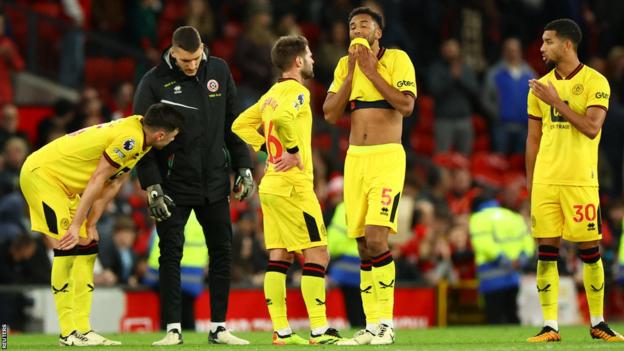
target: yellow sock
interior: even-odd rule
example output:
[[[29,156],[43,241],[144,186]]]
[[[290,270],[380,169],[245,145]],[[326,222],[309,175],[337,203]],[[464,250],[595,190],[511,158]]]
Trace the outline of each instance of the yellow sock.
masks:
[[[360,272],[360,288],[362,303],[367,325],[375,325],[379,323],[379,318],[377,302],[376,287],[373,283],[372,264],[371,260],[362,260]]]
[[[93,245],[79,246],[72,273],[72,277],[74,282],[74,320],[78,331],[83,334],[89,332],[91,329],[89,318],[92,304],[92,296],[94,288],[93,279],[94,274],[93,269],[98,249],[97,242]]]
[[[379,321],[392,327],[393,312],[394,304],[394,294],[396,273],[395,272],[395,265],[391,253],[388,251],[372,259],[372,273],[374,284],[376,288],[377,301]]]
[[[544,320],[557,321],[558,319],[558,296],[559,278],[557,266],[557,261],[546,261],[539,259],[537,267],[537,288],[543,315]]]
[[[289,262],[277,261],[269,261],[267,272],[265,273],[264,284],[264,289],[265,299],[273,325],[273,329],[277,331],[290,328],[287,318],[286,291],[286,274],[290,264]]]
[[[328,325],[326,315],[326,308],[325,304],[326,300],[325,279],[325,268],[320,265],[312,263],[304,263],[301,281],[301,289],[304,300],[310,321],[310,329],[313,330],[329,326]]]
[[[583,280],[591,318],[603,317],[604,291],[604,273],[603,266],[598,247],[590,248],[591,249],[580,250],[579,255],[583,261]]]
[[[76,328],[74,322],[73,308],[74,298],[74,284],[71,278],[71,274],[74,264],[76,256],[71,252],[58,250],[54,250],[55,255],[52,263],[51,282],[51,287],[59,321],[61,336],[66,336],[73,332]]]

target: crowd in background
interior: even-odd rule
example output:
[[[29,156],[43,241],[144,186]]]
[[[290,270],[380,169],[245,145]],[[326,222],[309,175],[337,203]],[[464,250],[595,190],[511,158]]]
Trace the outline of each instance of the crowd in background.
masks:
[[[475,254],[470,239],[469,223],[476,199],[487,195],[520,215],[530,224],[529,199],[525,185],[523,153],[526,134],[528,80],[546,72],[539,51],[544,23],[554,18],[569,17],[579,22],[585,36],[578,51],[583,62],[604,74],[611,84],[610,106],[602,135],[600,165],[603,229],[602,251],[608,283],[615,279],[624,211],[623,192],[624,119],[624,3],[616,0],[526,1],[491,0],[487,1],[393,1],[305,0],[297,1],[229,0],[140,1],[94,0],[79,2],[78,27],[142,49],[153,66],[158,60],[177,25],[194,25],[214,55],[227,59],[237,83],[241,108],[248,106],[267,90],[276,78],[270,59],[270,48],[278,36],[296,33],[308,36],[315,59],[315,79],[308,82],[314,114],[314,152],[315,188],[323,209],[327,227],[332,225],[334,211],[342,201],[342,170],[350,120],[346,116],[336,127],[325,124],[321,107],[337,61],[345,54],[349,42],[347,15],[357,5],[371,6],[385,15],[382,46],[403,48],[415,63],[419,94],[413,115],[405,119],[403,142],[408,155],[408,171],[400,205],[398,234],[390,238],[397,267],[397,281],[434,285],[443,280],[454,282],[476,278]],[[59,79],[80,92],[79,102],[60,99],[53,105],[53,114],[38,124],[35,139],[19,131],[19,109],[1,87],[10,85],[8,71],[24,67],[11,34],[14,23],[0,20],[0,95],[4,95],[0,120],[0,284],[48,284],[51,257],[40,236],[30,233],[26,205],[18,189],[19,170],[29,153],[61,135],[88,126],[130,115],[136,79],[95,87],[86,84],[83,71],[60,72],[79,76]],[[98,225],[101,241],[95,284],[139,286],[146,270],[154,224],[147,211],[145,194],[135,177],[124,187]],[[267,260],[263,242],[262,216],[257,195],[250,202],[231,201],[234,230],[233,283],[260,286]],[[563,247],[559,273],[580,277],[580,262],[572,245]],[[104,54],[87,42],[76,60],[82,61]],[[265,158],[258,153],[254,175],[259,182],[262,176]],[[140,77],[150,66],[136,65],[136,77]],[[520,269],[532,271],[535,262],[528,259]],[[75,48],[61,51],[60,56],[75,54]],[[296,283],[299,275],[295,270],[291,279]]]

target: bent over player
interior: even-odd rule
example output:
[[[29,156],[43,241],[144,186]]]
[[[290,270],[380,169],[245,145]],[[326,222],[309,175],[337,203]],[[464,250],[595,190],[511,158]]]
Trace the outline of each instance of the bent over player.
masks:
[[[608,107],[610,88],[604,76],[579,61],[576,51],[582,36],[579,26],[571,19],[558,19],[547,24],[542,35],[543,42],[541,50],[545,62],[555,68],[538,80],[529,80],[531,92],[528,96],[528,134],[526,150],[527,185],[531,195],[531,216],[532,234],[538,241],[537,289],[544,319],[544,327],[536,336],[528,338],[528,342],[543,342],[560,341],[557,316],[559,279],[557,264],[561,239],[577,243],[580,258],[583,262],[583,279],[589,307],[591,323],[590,333],[593,338],[609,341],[624,341],[623,337],[611,329],[603,320],[604,282],[604,272],[599,247],[601,236],[601,215],[598,190],[598,149],[602,127]]]
[[[351,129],[344,173],[344,200],[347,216],[348,236],[357,238],[359,254],[361,258],[360,285],[363,306],[366,317],[366,329],[356,333],[355,338],[339,342],[346,344],[390,344],[394,342],[393,319],[395,272],[395,265],[388,246],[388,234],[397,232],[397,212],[406,170],[406,155],[401,143],[403,117],[410,115],[413,109],[416,95],[415,72],[411,61],[405,52],[397,49],[385,49],[378,43],[382,35],[383,23],[382,15],[362,6],[353,10],[349,16],[350,37],[352,41],[348,56],[341,58],[335,70],[333,82],[330,87],[323,107],[326,120],[334,124],[348,107],[351,113]]]
[[[269,261],[264,283],[265,297],[274,328],[273,344],[333,344],[341,339],[337,331],[329,327],[326,316],[325,272],[329,259],[327,248],[327,236],[320,206],[313,187],[313,168],[311,146],[312,116],[309,90],[303,85],[304,79],[313,78],[313,59],[306,39],[301,36],[285,36],[276,41],[271,53],[273,63],[282,73],[281,77],[260,100],[245,111],[233,122],[232,129],[240,138],[253,147],[255,151],[264,150],[268,153],[268,167],[259,187],[259,194],[264,217],[265,244],[269,254]],[[311,334],[309,342],[292,332],[287,318],[286,307],[286,273],[293,261],[295,251],[302,251],[305,260],[301,281],[301,289],[311,325]],[[264,136],[257,131],[262,125]]]
[[[61,346],[117,345],[122,343],[107,339],[92,330],[89,321],[93,289],[93,268],[98,249],[99,236],[95,225],[108,205],[117,193],[139,159],[153,147],[162,148],[172,141],[183,124],[183,117],[173,107],[159,103],[151,106],[143,117],[138,115],[86,128],[64,136],[51,142],[29,156],[23,165],[20,176],[20,186],[29,207],[32,230],[43,234],[54,249],[54,256],[51,275],[51,285],[61,331],[59,342]]]

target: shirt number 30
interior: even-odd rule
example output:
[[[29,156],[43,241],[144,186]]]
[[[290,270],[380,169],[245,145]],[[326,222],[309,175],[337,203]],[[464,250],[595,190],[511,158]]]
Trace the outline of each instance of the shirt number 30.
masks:
[[[574,205],[573,207],[575,211],[575,215],[572,219],[576,222],[581,222],[585,220],[590,221],[594,221],[596,218],[597,212],[596,208],[594,204],[587,204],[585,205]]]

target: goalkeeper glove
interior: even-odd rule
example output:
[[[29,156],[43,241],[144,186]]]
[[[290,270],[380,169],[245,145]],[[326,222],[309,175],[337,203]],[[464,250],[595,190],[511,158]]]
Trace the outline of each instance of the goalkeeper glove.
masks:
[[[235,194],[235,198],[239,200],[243,200],[252,195],[254,191],[255,186],[252,174],[250,168],[240,168],[235,179],[233,190]]]
[[[160,184],[155,184],[147,187],[149,208],[150,212],[150,216],[159,222],[168,219],[171,215],[170,208],[175,206],[173,200],[167,195],[165,195]]]

